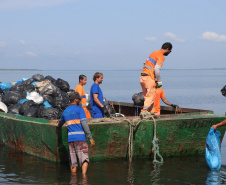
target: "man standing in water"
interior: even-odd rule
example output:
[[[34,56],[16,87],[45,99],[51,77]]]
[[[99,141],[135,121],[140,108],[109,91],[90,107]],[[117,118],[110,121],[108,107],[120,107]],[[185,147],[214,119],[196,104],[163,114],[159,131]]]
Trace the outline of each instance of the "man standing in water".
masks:
[[[82,104],[82,108],[84,109],[86,116],[87,119],[90,119],[91,117],[89,112],[86,106],[86,97],[85,92],[83,86],[86,85],[87,81],[87,77],[84,75],[80,75],[79,78],[79,84],[76,86],[75,91],[76,92],[78,92],[82,97],[82,102],[81,100]]]
[[[82,98],[79,94],[78,92],[71,92],[69,95],[70,102],[70,106],[66,108],[62,114],[62,115],[58,124],[58,127],[61,127],[65,122],[68,130],[68,142],[70,165],[71,171],[72,173],[76,173],[78,164],[79,163],[82,168],[82,174],[86,174],[88,167],[89,160],[88,151],[88,145],[86,141],[86,136],[90,139],[91,145],[91,146],[95,146],[95,142],[92,138],[92,136],[89,128],[84,110],[82,107],[78,106]]]
[[[104,105],[103,96],[102,90],[101,90],[99,86],[103,81],[103,74],[99,72],[96,72],[93,77],[94,84],[91,86],[90,93],[90,100],[92,111],[92,117],[95,118],[103,118],[105,114],[109,114],[108,111]]]
[[[150,54],[144,65],[140,78],[140,82],[142,89],[144,97],[144,105],[140,115],[142,119],[149,111],[153,116],[154,114],[154,106],[155,94],[156,90],[155,88],[157,82],[157,86],[160,87],[162,86],[162,82],[160,74],[161,69],[166,56],[171,52],[172,48],[172,44],[168,42],[167,42],[163,44],[161,49],[153,52]]]

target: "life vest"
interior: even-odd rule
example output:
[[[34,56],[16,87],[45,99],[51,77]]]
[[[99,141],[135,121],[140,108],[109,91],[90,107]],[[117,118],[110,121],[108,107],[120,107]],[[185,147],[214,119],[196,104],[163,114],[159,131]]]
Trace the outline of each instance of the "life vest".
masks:
[[[155,78],[154,72],[156,64],[160,65],[161,66],[162,66],[165,59],[165,58],[161,50],[159,50],[152,52],[149,56],[149,57],[144,64],[144,66],[142,72],[143,73],[148,74],[146,75],[151,76],[152,79],[156,79]]]

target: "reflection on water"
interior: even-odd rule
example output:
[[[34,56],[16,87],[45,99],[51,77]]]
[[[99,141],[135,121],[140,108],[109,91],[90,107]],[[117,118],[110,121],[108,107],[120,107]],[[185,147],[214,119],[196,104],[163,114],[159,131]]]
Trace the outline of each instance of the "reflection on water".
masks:
[[[157,163],[153,164],[153,168],[155,168],[151,171],[150,178],[152,180],[149,180],[153,183],[151,184],[157,184],[157,183],[160,179],[159,180],[160,172],[160,166],[161,168],[162,164],[155,164]]]
[[[221,183],[221,172],[219,171],[215,171],[209,170],[211,171],[208,171],[206,183],[206,185],[220,185]]]
[[[221,171],[208,171],[204,156],[188,156],[169,158],[164,158],[164,165],[153,164],[151,159],[136,160],[134,159],[132,163],[122,160],[108,161],[91,161],[89,166],[87,175],[83,176],[79,167],[77,174],[70,174],[69,164],[61,164],[59,165],[30,156],[21,153],[10,149],[4,146],[0,145],[0,183],[5,184],[53,184],[58,185],[65,184],[69,184],[73,185],[78,184],[100,185],[104,184],[113,185],[118,184],[125,185],[148,184],[164,185],[165,184],[169,185],[194,184],[205,184],[209,185],[226,184],[226,167],[224,163],[222,166]],[[224,148],[224,144],[223,142],[222,148]]]
[[[69,184],[72,185],[88,185],[88,176],[87,175],[83,175],[79,176],[78,174],[71,174],[71,176]]]

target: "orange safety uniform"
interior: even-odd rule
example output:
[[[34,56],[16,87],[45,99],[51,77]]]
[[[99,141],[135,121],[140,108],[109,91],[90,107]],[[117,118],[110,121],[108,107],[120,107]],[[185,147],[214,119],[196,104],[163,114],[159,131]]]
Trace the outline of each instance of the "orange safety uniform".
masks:
[[[155,76],[154,72],[156,64],[160,65],[162,67],[165,57],[160,49],[156,51],[152,52],[149,56],[144,65],[140,79],[140,82],[142,89],[144,97],[144,106],[141,112],[145,110],[147,110],[152,113],[154,113],[154,103],[156,90],[155,89],[156,85],[155,80]]]
[[[160,97],[161,99],[165,97],[165,93],[164,93],[163,89],[159,88],[156,88],[156,92],[154,104],[155,111],[154,111],[156,115],[156,112],[159,116],[160,114]]]
[[[86,97],[84,89],[82,85],[78,84],[75,89],[75,92],[78,92],[82,97],[82,106],[85,112],[87,120],[88,119],[92,118],[91,117],[91,116],[86,106]]]

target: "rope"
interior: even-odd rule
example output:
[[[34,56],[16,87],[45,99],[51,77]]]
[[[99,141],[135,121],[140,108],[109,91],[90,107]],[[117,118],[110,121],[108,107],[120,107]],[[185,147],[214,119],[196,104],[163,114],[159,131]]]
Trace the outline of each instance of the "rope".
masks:
[[[163,159],[159,152],[158,139],[156,136],[156,127],[157,127],[155,119],[152,117],[152,118],[154,122],[154,137],[152,141],[153,147],[152,146],[152,150],[154,153],[154,158],[153,162],[154,164],[156,163],[163,164]],[[160,160],[159,162],[156,158],[156,153],[157,155],[160,159]]]
[[[142,121],[146,121],[152,119],[154,122],[154,137],[152,141],[153,147],[152,146],[152,150],[154,153],[154,158],[153,163],[163,164],[163,159],[159,152],[158,139],[156,136],[156,129],[157,125],[155,120],[153,116],[149,113],[146,114],[145,113],[142,119],[133,119],[132,121],[128,119],[117,119],[116,117],[104,118],[99,119],[94,121],[93,119],[92,122],[104,122],[108,121],[109,123],[113,119],[117,122],[128,122],[129,126],[129,133],[128,144],[128,148],[129,162],[132,162],[133,152],[133,144],[134,132],[138,126]],[[159,162],[156,158],[156,154],[160,159],[160,161]],[[138,123],[135,123],[136,122]]]

